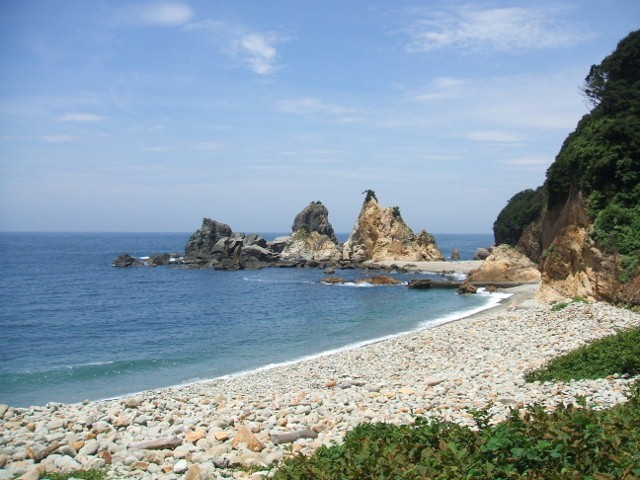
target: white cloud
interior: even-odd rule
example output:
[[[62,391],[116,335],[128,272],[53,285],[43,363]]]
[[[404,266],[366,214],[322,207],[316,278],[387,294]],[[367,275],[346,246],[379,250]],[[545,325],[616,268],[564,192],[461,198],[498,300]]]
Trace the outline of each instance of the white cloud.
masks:
[[[582,115],[587,112],[578,90],[581,78],[581,72],[570,69],[552,72],[476,78],[458,79],[454,78],[436,79],[418,92],[409,92],[409,98],[417,105],[421,105],[425,116],[436,117],[441,124],[454,122],[458,124],[465,122],[473,122],[477,125],[468,130],[490,130],[511,131],[515,129],[529,128],[570,131]],[[441,103],[435,100],[448,100]]]
[[[77,140],[81,137],[70,135],[46,135],[42,137],[43,141],[47,143],[53,143],[55,144],[72,142]]]
[[[216,44],[224,55],[235,59],[239,59],[258,75],[271,75],[281,68],[278,64],[279,57],[276,45],[287,40],[273,32],[264,33],[250,31],[246,28],[210,19],[192,23],[186,26],[187,31],[200,33],[206,35]]]
[[[260,75],[267,75],[273,73],[277,70],[277,51],[274,45],[278,39],[273,35],[265,35],[257,33],[251,33],[243,36],[235,42],[235,48],[246,61],[251,69],[256,73]]]
[[[519,142],[523,140],[522,136],[511,132],[496,130],[485,130],[472,132],[466,137],[471,140],[484,142],[507,143],[512,143]]]
[[[507,52],[523,50],[564,47],[578,44],[591,35],[577,25],[561,19],[561,8],[547,5],[526,7],[483,8],[469,4],[436,12],[423,9],[420,14],[421,18],[411,26],[408,32],[411,38],[407,50],[417,52],[427,52],[449,47],[456,47],[464,50],[479,51],[486,49]]]
[[[99,122],[105,119],[103,116],[93,114],[85,113],[68,113],[70,114],[65,114],[58,117],[58,121],[65,122]]]
[[[284,100],[278,103],[278,107],[281,111],[301,115],[322,115],[331,117],[339,123],[353,123],[360,122],[362,119],[357,110],[353,108],[333,103],[324,102],[315,98],[309,97],[305,98],[290,100]]]
[[[221,146],[221,144],[217,142],[204,142],[200,143],[194,144],[190,147],[191,150],[202,151],[209,151],[218,150]]]
[[[138,8],[134,11],[135,20],[145,25],[154,26],[178,26],[186,24],[193,18],[194,14],[193,10],[187,5],[180,3],[161,3],[159,4],[146,6]]]
[[[523,166],[527,167],[540,166],[549,166],[553,162],[553,158],[546,156],[537,156],[534,155],[530,156],[523,156],[509,159],[504,162],[506,165],[515,166]]]
[[[437,77],[432,82],[425,93],[418,94],[416,97],[417,100],[444,100],[462,97],[465,93],[465,88],[469,85],[470,81],[461,79],[449,77]]]

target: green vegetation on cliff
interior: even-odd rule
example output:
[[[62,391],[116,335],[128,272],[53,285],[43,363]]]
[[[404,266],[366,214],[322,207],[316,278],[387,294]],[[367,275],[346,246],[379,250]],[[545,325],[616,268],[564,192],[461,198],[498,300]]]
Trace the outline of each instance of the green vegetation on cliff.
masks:
[[[588,213],[593,226],[592,237],[607,253],[621,253],[624,271],[621,278],[623,282],[629,280],[638,266],[640,258],[640,30],[631,33],[619,43],[615,51],[603,60],[602,64],[592,66],[583,89],[585,96],[593,107],[592,111],[583,117],[575,131],[568,136],[554,162],[549,168],[544,186],[545,211],[561,208],[572,193],[580,192],[583,198],[588,199]],[[514,233],[523,226],[502,221],[501,217],[525,219],[524,202],[512,203],[519,195],[515,195],[499,216],[493,229],[502,235],[504,230]],[[507,237],[506,243],[514,242],[512,238]]]
[[[496,245],[507,244],[512,246],[516,245],[524,230],[528,225],[539,217],[543,209],[544,199],[543,190],[541,186],[537,190],[528,189],[518,193],[509,200],[507,206],[502,210],[493,226],[494,234]]]

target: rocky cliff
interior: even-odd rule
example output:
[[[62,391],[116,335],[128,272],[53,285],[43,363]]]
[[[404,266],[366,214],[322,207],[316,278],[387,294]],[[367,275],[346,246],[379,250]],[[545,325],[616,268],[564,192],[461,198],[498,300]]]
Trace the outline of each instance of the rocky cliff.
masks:
[[[295,216],[292,228],[292,232],[296,232],[305,226],[312,232],[316,232],[329,238],[334,244],[338,243],[337,237],[331,224],[328,218],[329,213],[327,208],[319,201],[315,202],[312,202],[299,213]]]
[[[518,244],[519,249],[524,252],[531,258],[538,260],[542,279],[542,285],[538,296],[541,301],[560,300],[564,298],[582,297],[591,300],[601,300],[611,302],[640,303],[640,290],[631,295],[620,280],[622,268],[620,255],[606,252],[594,239],[590,233],[594,227],[587,210],[588,202],[584,197],[583,193],[574,188],[562,206],[546,211],[538,221],[525,231]]]
[[[423,230],[417,235],[406,225],[401,216],[398,207],[390,208],[384,208],[379,205],[374,195],[367,197],[350,236],[343,249],[343,259],[357,263],[368,261],[397,260],[416,261],[439,261],[444,260],[432,235]]]
[[[569,135],[549,169],[543,187],[544,203],[540,216],[527,226],[515,225],[523,231],[517,247],[538,263],[542,278],[541,299],[548,300],[578,296],[591,299],[640,305],[640,31],[634,31],[620,42],[615,51],[600,64],[592,66],[583,89],[585,96],[593,108],[578,124],[576,130]],[[514,204],[506,207],[516,210],[522,208]],[[515,218],[518,211],[511,211],[508,217]]]

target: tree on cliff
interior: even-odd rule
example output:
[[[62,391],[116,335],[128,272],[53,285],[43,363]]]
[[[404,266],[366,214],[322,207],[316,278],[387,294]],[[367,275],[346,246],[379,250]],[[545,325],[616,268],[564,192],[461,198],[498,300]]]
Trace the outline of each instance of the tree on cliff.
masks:
[[[364,202],[364,204],[367,204],[372,199],[377,201],[377,199],[376,195],[374,191],[370,189],[368,189],[361,193],[366,194],[366,196]]]

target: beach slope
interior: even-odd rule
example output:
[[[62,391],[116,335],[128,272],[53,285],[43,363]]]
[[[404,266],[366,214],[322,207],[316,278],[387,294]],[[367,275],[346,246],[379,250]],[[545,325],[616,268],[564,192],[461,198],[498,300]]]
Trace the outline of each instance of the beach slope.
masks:
[[[281,460],[294,451],[309,453],[320,446],[341,441],[345,433],[361,422],[412,423],[415,413],[472,425],[470,410],[492,405],[495,422],[506,417],[508,410],[536,402],[550,407],[559,402],[575,402],[578,396],[585,396],[589,404],[608,406],[624,401],[630,379],[614,378],[566,383],[525,383],[523,373],[589,341],[640,324],[640,315],[600,303],[572,303],[558,312],[534,302],[535,284],[515,288],[512,296],[496,308],[457,321],[358,348],[240,376],[209,381],[177,388],[143,392],[132,397],[74,405],[51,404],[26,410],[0,406],[0,461],[7,474],[21,473],[37,468],[42,471],[109,466],[115,478],[175,479],[190,471],[218,478],[252,478],[248,473],[227,470],[231,465],[262,467]]]

